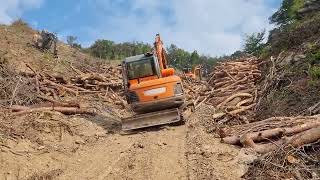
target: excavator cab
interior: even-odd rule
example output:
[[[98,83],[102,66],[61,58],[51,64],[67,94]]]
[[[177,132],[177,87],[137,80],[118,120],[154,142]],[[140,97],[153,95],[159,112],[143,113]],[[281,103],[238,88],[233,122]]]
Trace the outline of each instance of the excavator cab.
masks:
[[[184,102],[184,95],[181,78],[175,75],[174,69],[167,66],[167,62],[164,50],[162,46],[162,42],[159,35],[156,36],[154,52],[125,58],[122,64],[122,68],[123,84],[126,97],[128,103],[136,114],[135,116],[122,119],[122,130],[129,130],[152,126],[173,123],[181,120],[180,113],[178,109]]]
[[[122,67],[123,83],[127,101],[131,106],[134,111],[140,113],[145,113],[171,108],[178,107],[183,104],[184,100],[184,96],[183,92],[182,83],[180,77],[174,75],[174,69],[172,68],[161,69],[158,62],[158,58],[152,54],[144,54],[126,58],[122,63]]]
[[[126,81],[126,85],[125,89],[129,89],[131,85],[138,84],[141,82],[153,79],[156,79],[160,77],[160,73],[161,73],[158,65],[156,57],[155,58],[152,54],[148,54],[146,55],[141,55],[135,56],[128,58],[124,61],[122,66],[123,68],[123,73],[124,77],[122,78]]]

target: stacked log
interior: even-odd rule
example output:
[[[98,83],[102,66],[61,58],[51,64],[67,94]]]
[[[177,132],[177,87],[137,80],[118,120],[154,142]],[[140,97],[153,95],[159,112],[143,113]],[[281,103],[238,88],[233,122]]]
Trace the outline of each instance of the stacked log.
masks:
[[[207,84],[203,82],[197,80],[191,79],[182,78],[183,80],[184,91],[186,99],[186,101],[191,103],[197,108],[206,101],[208,100],[208,97],[211,92],[212,88]]]
[[[265,120],[243,125],[240,125],[222,129],[220,129],[220,135],[222,142],[235,145],[241,144],[245,147],[253,148],[256,152],[261,153],[266,153],[277,149],[281,147],[290,145],[297,148],[306,144],[312,143],[318,141],[320,138],[320,115],[310,116],[286,117],[273,117]]]
[[[71,66],[74,71],[76,71],[77,75],[67,78],[58,74],[51,74],[42,72],[38,72],[29,64],[25,65],[32,71],[20,72],[19,75],[29,79],[34,83],[38,98],[50,103],[43,103],[28,107],[24,106],[11,106],[10,109],[14,112],[13,115],[22,115],[30,112],[49,111],[57,111],[66,114],[89,114],[94,115],[96,112],[87,108],[84,108],[79,102],[61,101],[62,98],[68,97],[69,99],[73,97],[77,99],[78,96],[88,94],[94,94],[98,96],[100,100],[116,105],[121,105],[124,109],[127,105],[119,90],[122,86],[122,80],[119,68],[111,66],[107,67],[104,73],[87,72],[83,72]]]
[[[114,89],[117,88],[121,88],[122,84],[122,78],[120,72],[121,70],[112,66],[108,66],[110,67],[104,67],[105,70],[104,73],[96,73],[94,72],[84,73],[78,70],[76,70],[73,66],[73,68],[79,75],[76,76],[71,78],[71,83],[79,87],[92,90],[104,90],[110,88]]]
[[[249,123],[245,115],[253,114],[252,109],[255,107],[257,98],[258,91],[256,86],[256,82],[260,79],[261,75],[261,71],[259,69],[259,60],[255,57],[245,57],[240,59],[230,61],[220,62],[215,66],[214,71],[208,82],[213,88],[210,95],[207,99],[207,103],[212,105],[216,107],[217,113],[213,118],[216,119],[221,120],[221,124],[231,120],[230,116],[231,117],[238,117],[244,121],[242,122]]]
[[[33,72],[20,72],[19,74],[26,77],[33,78],[35,82],[37,87],[41,92],[46,94],[48,93],[52,96],[56,93],[56,95],[65,95],[60,92],[65,90],[66,92],[74,95],[78,95],[81,93],[99,92],[108,91],[109,88],[114,89],[121,88],[122,84],[122,79],[120,75],[120,69],[111,66],[109,69],[109,72],[103,73],[99,73],[89,72],[85,73],[80,71],[81,70],[76,70],[78,75],[73,76],[68,79],[61,75],[57,74],[39,73],[34,70],[31,65],[27,64],[25,65]]]

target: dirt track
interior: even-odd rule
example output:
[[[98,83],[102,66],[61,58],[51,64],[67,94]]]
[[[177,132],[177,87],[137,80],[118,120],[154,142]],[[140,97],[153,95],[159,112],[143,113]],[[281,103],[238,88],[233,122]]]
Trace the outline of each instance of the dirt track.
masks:
[[[252,160],[252,156],[247,155],[235,147],[220,143],[213,135],[206,133],[201,125],[201,118],[199,118],[203,112],[199,111],[190,117],[185,125],[164,127],[160,128],[153,128],[133,134],[122,135],[116,134],[106,135],[93,142],[88,142],[77,141],[76,146],[72,152],[52,151],[41,153],[29,153],[26,155],[18,155],[7,152],[0,153],[0,165],[3,169],[0,179],[9,179],[43,177],[48,177],[52,179],[238,179],[243,175],[246,170],[246,163]],[[29,146],[25,145],[24,149]]]
[[[183,126],[171,128],[130,135],[113,135],[104,139],[92,147],[82,147],[68,162],[64,162],[66,165],[66,170],[60,177],[60,179],[169,179],[186,179],[186,160],[184,151],[185,147],[185,128]]]

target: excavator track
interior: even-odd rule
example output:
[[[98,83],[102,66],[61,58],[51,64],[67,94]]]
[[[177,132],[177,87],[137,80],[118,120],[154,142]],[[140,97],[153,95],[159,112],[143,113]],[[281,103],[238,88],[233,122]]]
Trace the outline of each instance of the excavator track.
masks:
[[[143,114],[138,114],[132,117],[122,119],[122,130],[125,131],[133,130],[148,127],[160,125],[169,124],[179,122],[182,120],[178,107],[173,109],[170,109],[159,111]]]

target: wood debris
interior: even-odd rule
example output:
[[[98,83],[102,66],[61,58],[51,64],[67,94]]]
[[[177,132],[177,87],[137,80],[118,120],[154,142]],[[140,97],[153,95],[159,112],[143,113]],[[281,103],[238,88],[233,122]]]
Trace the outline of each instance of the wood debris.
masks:
[[[217,121],[221,124],[229,122],[232,124],[238,124],[249,123],[246,116],[254,114],[253,110],[256,104],[258,93],[258,89],[256,86],[256,82],[261,78],[261,72],[259,69],[259,61],[256,57],[248,56],[236,60],[220,62],[214,67],[214,71],[209,77],[207,82],[197,80],[183,76],[182,77],[187,101],[192,101],[196,109],[205,103],[214,107],[216,112],[213,116],[214,121]],[[236,119],[240,121],[232,122],[232,120]]]
[[[209,85],[211,85],[212,89],[208,95],[207,94],[206,103],[215,106],[217,114],[213,116],[214,120],[220,123],[226,123],[234,119],[241,120],[236,122],[229,122],[232,124],[239,124],[248,123],[246,116],[253,114],[253,108],[255,107],[257,98],[258,90],[256,86],[256,82],[260,79],[261,75],[261,71],[259,69],[259,60],[255,57],[244,57],[239,59],[230,61],[220,62],[214,67],[214,71],[208,80]]]
[[[240,125],[222,129],[219,132],[222,139],[222,142],[236,145],[241,144],[245,147],[253,148],[256,152],[261,153],[266,153],[277,149],[283,146],[292,145],[290,146],[296,147],[315,142],[320,139],[320,115],[310,116],[286,117],[273,117],[265,120],[243,125]]]
[[[106,67],[104,73],[83,72],[71,66],[71,68],[78,74],[70,78],[66,78],[58,74],[51,74],[43,72],[37,72],[31,65],[26,63],[26,66],[32,71],[20,72],[20,76],[30,79],[30,81],[34,83],[38,98],[50,103],[40,103],[30,106],[13,106],[10,108],[14,113],[11,115],[21,115],[32,112],[47,111],[57,111],[66,114],[88,114],[95,115],[97,111],[87,108],[85,108],[78,102],[61,101],[62,97],[78,97],[87,94],[95,94],[103,101],[117,105],[121,105],[124,109],[127,105],[125,101],[118,91],[122,86],[122,79],[120,73],[120,69],[112,66]]]

